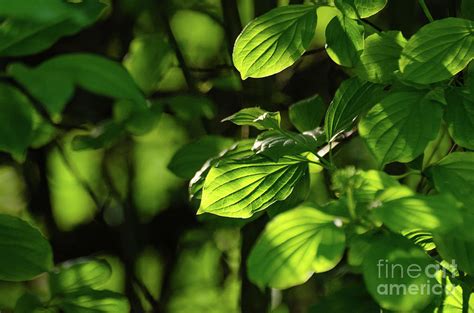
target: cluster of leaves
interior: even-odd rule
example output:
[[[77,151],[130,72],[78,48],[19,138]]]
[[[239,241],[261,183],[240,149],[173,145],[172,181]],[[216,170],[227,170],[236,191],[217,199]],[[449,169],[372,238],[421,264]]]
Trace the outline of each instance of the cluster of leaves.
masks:
[[[469,15],[470,1],[464,1],[464,18],[445,18],[428,23],[408,39],[399,31],[381,31],[366,25],[365,19],[381,11],[388,1],[336,0],[337,14],[326,27],[326,53],[352,77],[341,84],[327,110],[318,95],[294,104],[289,108],[289,118],[298,132],[282,129],[280,112],[268,112],[256,107],[244,109],[223,120],[264,131],[255,139],[240,141],[207,161],[191,180],[190,187],[191,198],[200,202],[198,214],[208,213],[224,217],[248,219],[267,212],[271,218],[246,261],[250,280],[259,286],[283,289],[302,284],[314,273],[326,272],[336,267],[348,250],[347,263],[353,271],[362,273],[367,289],[382,309],[401,311],[442,310],[452,312],[474,311],[474,303],[471,296],[474,260],[470,251],[474,246],[472,227],[474,212],[474,157],[472,135],[474,131],[474,97],[472,65],[468,67],[474,57],[474,23]],[[243,79],[273,75],[294,64],[309,48],[317,21],[317,4],[280,6],[251,21],[236,40],[233,52],[233,60]],[[439,297],[432,294],[380,294],[376,288],[381,284],[395,282],[377,275],[379,259],[405,266],[416,264],[423,268],[431,264],[445,265],[455,259],[460,270],[446,283],[456,291]],[[332,157],[333,150],[358,133],[378,162],[379,169],[363,170],[352,168],[338,168]],[[310,181],[309,168],[315,166],[330,172],[335,199],[322,206],[307,202]],[[441,133],[452,139],[455,151],[435,160],[426,153]],[[436,280],[423,274],[416,278],[404,275],[395,278],[397,284],[413,285],[434,284]],[[408,170],[403,177],[391,176],[380,169],[394,162],[405,165]],[[421,188],[414,190],[398,181],[409,175],[422,177]],[[186,146],[181,151],[182,156],[196,153],[197,146]],[[174,160],[185,167],[186,160]]]
[[[236,40],[232,61],[243,79],[271,76],[291,66],[310,48],[318,21],[317,10],[319,6],[334,6],[338,12],[326,28],[326,53],[351,77],[340,85],[328,107],[318,94],[291,105],[288,114],[295,131],[284,128],[280,112],[269,112],[257,107],[246,108],[225,119],[239,126],[252,127],[262,131],[257,138],[237,141],[218,136],[207,136],[180,149],[168,166],[179,177],[190,179],[191,200],[199,204],[198,214],[244,219],[244,224],[266,213],[271,218],[247,259],[248,278],[258,286],[283,289],[305,283],[314,273],[328,272],[344,261],[354,273],[362,273],[368,291],[383,309],[401,311],[441,310],[455,312],[474,310],[471,294],[474,260],[470,252],[474,245],[472,231],[474,196],[474,107],[473,85],[474,29],[471,0],[463,0],[461,16],[431,21],[408,39],[397,30],[383,31],[374,28],[365,20],[385,8],[387,0],[335,0],[312,4],[281,6],[251,21]],[[40,147],[53,141],[62,127],[62,114],[78,88],[114,100],[113,118],[87,128],[73,139],[73,148],[79,150],[109,147],[123,136],[144,134],[152,129],[162,110],[162,105],[145,98],[157,89],[152,78],[164,70],[140,63],[141,58],[130,57],[123,62],[129,71],[120,64],[98,55],[83,53],[57,55],[33,67],[16,61],[9,63],[0,83],[0,149],[19,161],[24,160],[28,149]],[[15,217],[0,214],[0,281],[26,281],[46,272],[50,294],[41,296],[26,293],[17,303],[16,312],[128,312],[130,307],[123,296],[100,288],[110,275],[110,267],[102,260],[77,260],[54,267],[51,247],[39,231],[28,223]],[[99,0],[66,1],[55,0],[0,1],[0,57],[16,58],[43,52],[64,36],[73,35],[97,21],[108,8]],[[438,297],[432,294],[402,295],[381,295],[376,287],[386,282],[377,275],[379,259],[403,265],[416,264],[423,268],[436,263],[452,271],[454,276],[444,283],[451,293]],[[378,162],[378,169],[338,168],[333,156],[335,150],[359,134]],[[132,42],[130,53],[144,57],[159,56],[165,68],[175,57],[161,36],[150,35]],[[330,173],[334,198],[322,206],[307,201],[310,191],[311,173],[315,170]],[[185,117],[194,115],[213,116],[206,99],[189,110],[178,110],[189,98],[183,96],[174,98],[174,113]],[[434,284],[435,278],[422,275],[415,279],[405,276],[398,278],[397,284],[415,285]],[[454,144],[450,152],[438,158],[432,157],[441,136]],[[392,176],[381,170],[396,162],[408,169],[403,178]],[[418,189],[400,182],[407,174],[421,178]],[[447,266],[452,260],[457,261],[459,272]],[[156,50],[143,49],[144,43]]]

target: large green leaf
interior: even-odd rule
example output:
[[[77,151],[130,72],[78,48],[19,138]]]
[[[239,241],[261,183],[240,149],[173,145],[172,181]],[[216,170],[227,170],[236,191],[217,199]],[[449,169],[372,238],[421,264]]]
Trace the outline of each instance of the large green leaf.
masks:
[[[465,88],[466,89],[454,89],[447,93],[447,106],[445,116],[445,120],[448,125],[449,131],[457,145],[470,149],[474,149],[474,95],[469,89]]]
[[[143,109],[147,107],[146,101],[142,93],[129,74],[121,65],[113,61],[97,55],[87,54],[65,54],[50,59],[35,68],[30,68],[22,64],[14,64],[9,67],[9,72],[17,81],[25,86],[31,94],[41,102],[51,114],[59,114],[73,94],[75,85],[91,92],[110,97],[134,102],[137,109]]]
[[[349,130],[352,126],[354,121],[358,116],[371,108],[371,106],[378,102],[383,97],[383,86],[374,84],[369,82],[365,82],[357,78],[352,78],[343,82],[338,89],[327,111],[325,119],[325,127],[328,140],[333,140],[339,133]]]
[[[52,251],[48,242],[38,230],[26,222],[16,217],[0,214],[0,249],[1,253],[0,264],[0,280],[13,281],[20,281],[29,280],[40,274],[49,270],[52,265]]]
[[[395,161],[404,162],[410,162],[423,153],[424,149],[430,141],[436,138],[441,124],[442,110],[441,104],[431,100],[431,95],[423,91],[396,91],[387,96],[372,108],[359,124],[359,130],[360,134],[366,141],[370,149],[382,165]]]
[[[203,165],[208,159],[217,155],[222,151],[227,148],[233,143],[232,139],[218,136],[205,136],[195,142],[185,145],[176,152],[167,167],[176,175],[186,179],[191,179],[194,175]]]
[[[270,76],[283,70],[295,63],[301,56],[309,46],[313,38],[315,31],[317,17],[316,12],[316,6],[312,5],[290,5],[276,8],[263,15],[258,17],[247,25],[237,39],[233,51],[233,61],[235,66],[239,71],[243,79],[250,77],[256,78]]]
[[[218,164],[210,169],[204,183],[201,203],[198,214],[207,213],[228,217],[249,218],[254,214],[267,208],[271,205],[279,201],[283,201],[290,196],[299,180],[307,175],[308,167],[308,163],[286,158],[282,158],[277,162],[272,162],[259,156],[249,159],[230,161],[223,164]]]
[[[344,15],[338,15],[331,20],[327,26],[325,34],[326,34],[326,50],[331,59],[336,63],[342,66],[349,67],[353,67],[358,62],[360,53],[364,46],[364,27],[356,21]]]
[[[350,168],[341,169],[335,172],[332,176],[332,187],[338,197],[340,198],[339,203],[347,212],[352,214],[356,213],[361,215],[366,213],[368,209],[370,209],[377,193],[380,191],[390,187],[399,186],[398,181],[384,172],[374,170],[364,171],[349,167]]]
[[[282,130],[272,130],[264,132],[258,136],[252,148],[255,153],[264,155],[276,161],[283,156],[296,155],[305,152],[310,152],[315,153],[317,148],[321,146],[326,142],[324,131],[320,129],[316,129],[312,131],[307,131],[301,134],[291,132]]]
[[[335,4],[337,8],[343,12],[343,13],[351,18],[355,19],[360,18],[366,18],[371,16],[377,13],[383,9],[386,5],[388,1],[386,0],[335,0]]]
[[[474,21],[457,18],[445,18],[428,24],[421,28],[416,34],[411,37],[403,50],[399,63],[402,78],[409,81],[422,84],[429,84],[448,79],[464,69],[474,57]]]
[[[313,272],[323,272],[332,269],[341,260],[345,246],[345,235],[343,230],[335,225],[336,217],[324,213],[308,205],[304,205],[295,209],[280,214],[269,223],[251,251],[248,261],[248,274],[250,279],[259,286],[269,286],[275,288],[282,289],[301,284],[311,277]]]
[[[437,191],[450,193],[454,195],[457,199],[465,204],[469,208],[474,208],[474,152],[456,152],[450,154],[429,168],[428,172],[431,176]]]
[[[390,31],[386,32],[375,33],[369,36],[365,40],[365,45],[359,61],[356,65],[356,74],[362,79],[377,83],[387,83],[392,81],[395,77],[394,73],[399,68],[398,63],[402,50],[407,42],[402,33],[398,31]]]
[[[299,101],[291,105],[289,109],[289,116],[290,120],[295,127],[298,131],[303,132],[313,130],[319,126],[324,116],[325,110],[325,105],[322,99],[319,95],[315,95],[315,96]]]
[[[456,264],[459,270],[461,270],[466,273],[472,275],[474,274],[474,241],[456,237],[457,236],[451,236],[447,234],[433,236],[436,244],[437,251],[441,256],[444,260],[451,264]],[[471,227],[472,230],[472,224]]]
[[[111,267],[105,260],[93,259],[80,259],[72,261],[65,262],[52,271],[50,273],[49,280],[51,292],[54,294],[63,294],[63,293],[76,291],[80,289],[97,287],[106,282],[110,277],[112,273]]]
[[[280,120],[281,120],[279,112],[268,112],[258,107],[252,107],[243,109],[236,113],[222,120],[223,121],[229,121],[237,125],[247,125],[252,126],[260,130],[271,129],[276,129],[280,127]]]
[[[426,292],[426,288],[431,288],[436,282],[434,278],[427,275],[425,269],[434,265],[428,255],[419,247],[414,244],[408,239],[398,235],[392,234],[387,234],[372,240],[370,248],[365,255],[363,263],[363,274],[366,285],[369,292],[382,308],[390,310],[401,311],[419,311],[429,304],[434,296],[433,292]],[[429,274],[434,270],[428,271]]]
[[[462,214],[460,208],[460,204],[450,195],[440,194],[442,195],[415,195],[386,200],[382,200],[380,205],[374,211],[377,216],[383,221],[385,225],[394,231],[399,232],[416,229],[429,231],[446,232],[452,231],[462,224]],[[393,194],[393,190],[388,189],[386,193]],[[385,198],[384,193],[379,197]]]
[[[33,108],[27,97],[15,88],[6,84],[0,83],[0,150],[8,152],[18,158],[22,158],[33,137],[33,121],[34,113]]]
[[[3,1],[0,5],[0,16],[6,18],[0,25],[0,56],[19,56],[31,54],[39,52],[48,48],[56,42],[61,37],[74,34],[96,21],[105,7],[103,3],[97,0],[89,0],[72,2],[68,2],[57,0],[51,0],[41,1],[41,4],[36,1],[22,1]]]
[[[78,291],[67,293],[60,298],[58,305],[64,313],[126,313],[130,312],[130,308],[127,299],[122,295],[111,291],[105,290],[82,289]]]

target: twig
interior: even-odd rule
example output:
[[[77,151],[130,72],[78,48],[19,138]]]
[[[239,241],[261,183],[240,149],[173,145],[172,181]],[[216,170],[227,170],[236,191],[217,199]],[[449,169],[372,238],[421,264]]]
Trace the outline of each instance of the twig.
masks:
[[[160,304],[159,303],[154,297],[143,282],[138,279],[138,277],[134,276],[133,279],[135,283],[141,291],[146,299],[152,307],[152,312],[154,313],[159,312],[159,308]]]
[[[419,3],[425,15],[430,22],[433,22],[434,20],[425,2],[425,0],[419,0]]]
[[[198,92],[195,81],[187,64],[171,27],[168,15],[168,12],[165,1],[163,1],[159,9],[164,28],[168,38],[169,42],[175,53],[178,61],[182,70],[187,84],[189,89],[194,92]]]
[[[64,163],[69,170],[76,179],[87,193],[88,193],[91,198],[96,206],[98,210],[102,210],[103,206],[100,201],[99,199],[94,192],[92,187],[90,186],[86,180],[82,178],[82,177],[78,171],[69,159],[65,151],[58,141],[54,140],[54,145],[58,150],[59,154],[61,157]]]
[[[362,22],[368,25],[374,29],[378,32],[382,32],[384,30],[370,21],[366,19],[360,19]]]

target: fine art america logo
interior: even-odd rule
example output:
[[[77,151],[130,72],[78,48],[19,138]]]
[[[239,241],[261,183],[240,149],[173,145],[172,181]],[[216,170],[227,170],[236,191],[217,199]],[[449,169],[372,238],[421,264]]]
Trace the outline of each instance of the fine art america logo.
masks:
[[[454,259],[449,266],[450,270],[448,272],[446,268],[438,264],[430,264],[423,267],[418,264],[407,264],[391,263],[386,259],[379,259],[377,264],[378,272],[378,279],[384,283],[377,284],[377,293],[381,295],[441,295],[445,294],[448,295],[452,293],[455,287],[454,285],[447,286],[442,284],[441,281],[448,276],[454,277],[457,270],[457,265]]]

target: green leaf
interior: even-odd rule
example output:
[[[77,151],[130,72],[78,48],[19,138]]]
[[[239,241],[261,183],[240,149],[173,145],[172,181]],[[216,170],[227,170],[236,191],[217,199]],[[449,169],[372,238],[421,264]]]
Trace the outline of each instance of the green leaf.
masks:
[[[129,51],[123,62],[125,67],[127,68],[131,75],[143,91],[148,94],[158,90],[159,84],[173,64],[175,57],[172,49],[163,35],[159,34],[150,34],[152,35],[141,36],[133,39],[130,45]]]
[[[382,201],[381,205],[375,208],[374,212],[384,223],[388,227],[395,232],[399,232],[416,229],[430,231],[447,232],[452,231],[462,224],[462,216],[459,203],[450,195],[442,194],[438,195],[415,195]],[[386,193],[394,193],[389,188]],[[384,198],[383,194],[379,197]]]
[[[198,214],[209,213],[225,217],[248,218],[260,211],[279,201],[283,201],[291,195],[297,182],[307,174],[308,166],[307,162],[304,162],[286,158],[282,158],[277,162],[271,162],[264,158],[256,156],[250,159],[239,160],[226,162],[212,167],[204,182],[201,205]]]
[[[66,313],[126,313],[130,312],[129,304],[126,298],[120,294],[106,290],[83,289],[78,291],[65,294],[59,301],[58,306]]]
[[[447,93],[446,97],[448,104],[446,108],[445,119],[451,136],[457,145],[470,149],[474,149],[474,96],[468,88],[461,89],[454,89]]]
[[[190,181],[189,186],[189,192],[191,200],[196,199],[201,199],[202,190],[206,176],[207,176],[211,168],[219,164],[223,164],[226,162],[231,162],[237,160],[242,160],[254,156],[254,152],[251,150],[254,140],[249,139],[243,140],[236,143],[227,149],[221,152],[218,157],[211,158],[204,163],[202,167],[198,170]]]
[[[451,276],[448,272],[445,276],[446,279],[443,279],[442,275],[437,275],[436,278],[438,282],[444,286],[445,295],[442,298],[442,304],[433,312],[438,313],[453,313],[474,312],[474,298],[471,293],[469,299],[464,300],[467,293],[466,290],[469,290],[469,287],[462,283],[456,280],[451,278]]]
[[[376,194],[380,191],[390,187],[399,186],[398,181],[384,172],[374,170],[364,171],[349,167],[350,168],[341,169],[335,172],[332,177],[332,186],[336,194],[342,201],[347,210],[350,211],[349,207],[355,208],[355,212],[358,214],[364,214],[371,206]]]
[[[249,77],[257,78],[268,76],[275,74],[285,69],[290,66],[298,60],[309,46],[313,38],[315,31],[317,18],[315,5],[291,5],[276,8],[250,22],[244,29],[235,42],[233,53],[233,62],[235,66],[240,72],[243,80]]]
[[[426,289],[432,287],[436,282],[432,275],[427,275],[425,270],[430,266],[434,266],[429,256],[419,247],[415,245],[408,239],[391,233],[374,239],[369,250],[365,255],[363,263],[363,273],[365,283],[369,292],[382,308],[390,310],[401,311],[419,311],[429,304],[434,296],[433,292],[426,292]]]
[[[456,152],[448,155],[440,161],[429,168],[427,171],[431,177],[437,190],[440,192],[453,194],[456,198],[470,208],[474,207],[474,152]]]
[[[91,288],[98,287],[107,281],[110,277],[112,273],[111,267],[105,260],[93,259],[77,259],[77,260],[66,262],[50,272],[49,279],[50,287],[52,294],[62,294],[79,290],[85,288]]]
[[[276,161],[283,156],[296,155],[306,152],[316,152],[316,149],[325,143],[325,135],[322,129],[314,129],[316,130],[304,132],[305,133],[300,134],[282,130],[272,130],[264,132],[258,136],[252,148],[255,153],[264,155],[275,161]]]
[[[176,175],[185,179],[191,179],[194,175],[203,165],[208,159],[217,155],[222,151],[227,148],[233,143],[232,139],[218,136],[205,136],[195,142],[185,145],[176,152],[167,167]]]
[[[0,140],[0,150],[8,152],[20,159],[23,158],[26,151],[33,137],[33,115],[34,113],[33,108],[27,97],[15,88],[6,84],[0,83]]]
[[[397,91],[388,95],[372,108],[359,124],[359,130],[360,134],[365,140],[369,148],[382,165],[395,161],[403,162],[407,163],[413,160],[421,154],[430,141],[436,138],[441,124],[442,108],[440,104],[431,100],[431,93],[427,93],[423,91]]]
[[[49,270],[52,265],[52,253],[51,248],[48,242],[38,230],[26,222],[16,217],[0,214],[0,251],[2,251],[2,256],[0,259],[0,280],[11,281],[22,281],[29,280],[40,274]]]
[[[465,238],[460,238],[456,236],[451,236],[448,234],[441,235],[434,235],[434,241],[436,244],[437,251],[441,256],[444,260],[451,264],[456,264],[457,268],[470,275],[474,275],[474,241],[470,240],[466,240]],[[471,229],[472,231],[472,224]]]
[[[247,262],[249,279],[259,286],[269,286],[273,288],[283,289],[304,283],[315,272],[323,272],[332,269],[341,260],[345,247],[345,232],[335,224],[336,217],[328,215],[308,205],[304,205],[295,209],[279,214],[268,224],[252,250]]]
[[[377,83],[387,83],[396,78],[394,72],[399,69],[398,61],[402,51],[407,42],[400,31],[390,31],[386,32],[375,33],[365,38],[365,46],[355,69],[358,76],[362,79]]]
[[[62,37],[72,35],[95,22],[98,18],[105,7],[104,4],[97,0],[88,0],[77,2],[69,2],[48,0],[44,1],[39,5],[34,1],[29,0],[25,1],[15,1],[14,5],[9,1],[4,1],[0,8],[0,15],[5,18],[0,25],[0,56],[20,56],[37,53],[46,49],[51,46]]]
[[[366,18],[376,14],[383,9],[386,5],[388,1],[386,0],[335,0],[335,4],[338,9],[345,15],[353,19]]]
[[[243,109],[236,113],[222,120],[222,122],[229,121],[237,125],[247,125],[252,126],[260,130],[271,129],[276,129],[280,127],[280,120],[281,120],[279,112],[268,112],[257,107]]]
[[[94,93],[113,98],[132,101],[137,109],[142,109],[147,108],[147,103],[142,93],[129,74],[120,64],[100,56],[91,54],[65,54],[50,59],[35,68],[29,68],[26,66],[18,63],[10,65],[8,70],[11,75],[20,83],[37,99],[43,104],[50,114],[55,115],[60,114],[73,95],[75,86],[79,87]]]
[[[298,131],[303,132],[313,130],[319,126],[324,116],[325,110],[325,105],[322,99],[319,95],[315,95],[315,96],[299,101],[291,105],[289,109],[289,116],[291,123],[295,126]]]
[[[421,84],[428,84],[446,80],[463,70],[474,57],[474,22],[468,20],[457,18],[446,18],[441,20],[437,20],[424,26],[414,35],[409,40],[402,52],[399,64],[402,79]]]
[[[383,97],[383,86],[374,84],[369,82],[365,82],[357,78],[352,78],[343,82],[338,89],[326,113],[325,122],[326,132],[328,140],[332,141],[342,132],[349,130],[352,126],[355,119],[361,114],[368,110]]]
[[[326,31],[326,50],[331,59],[337,64],[347,67],[353,67],[358,62],[360,53],[364,46],[364,27],[356,21],[344,15],[338,15],[331,20],[327,26]]]

